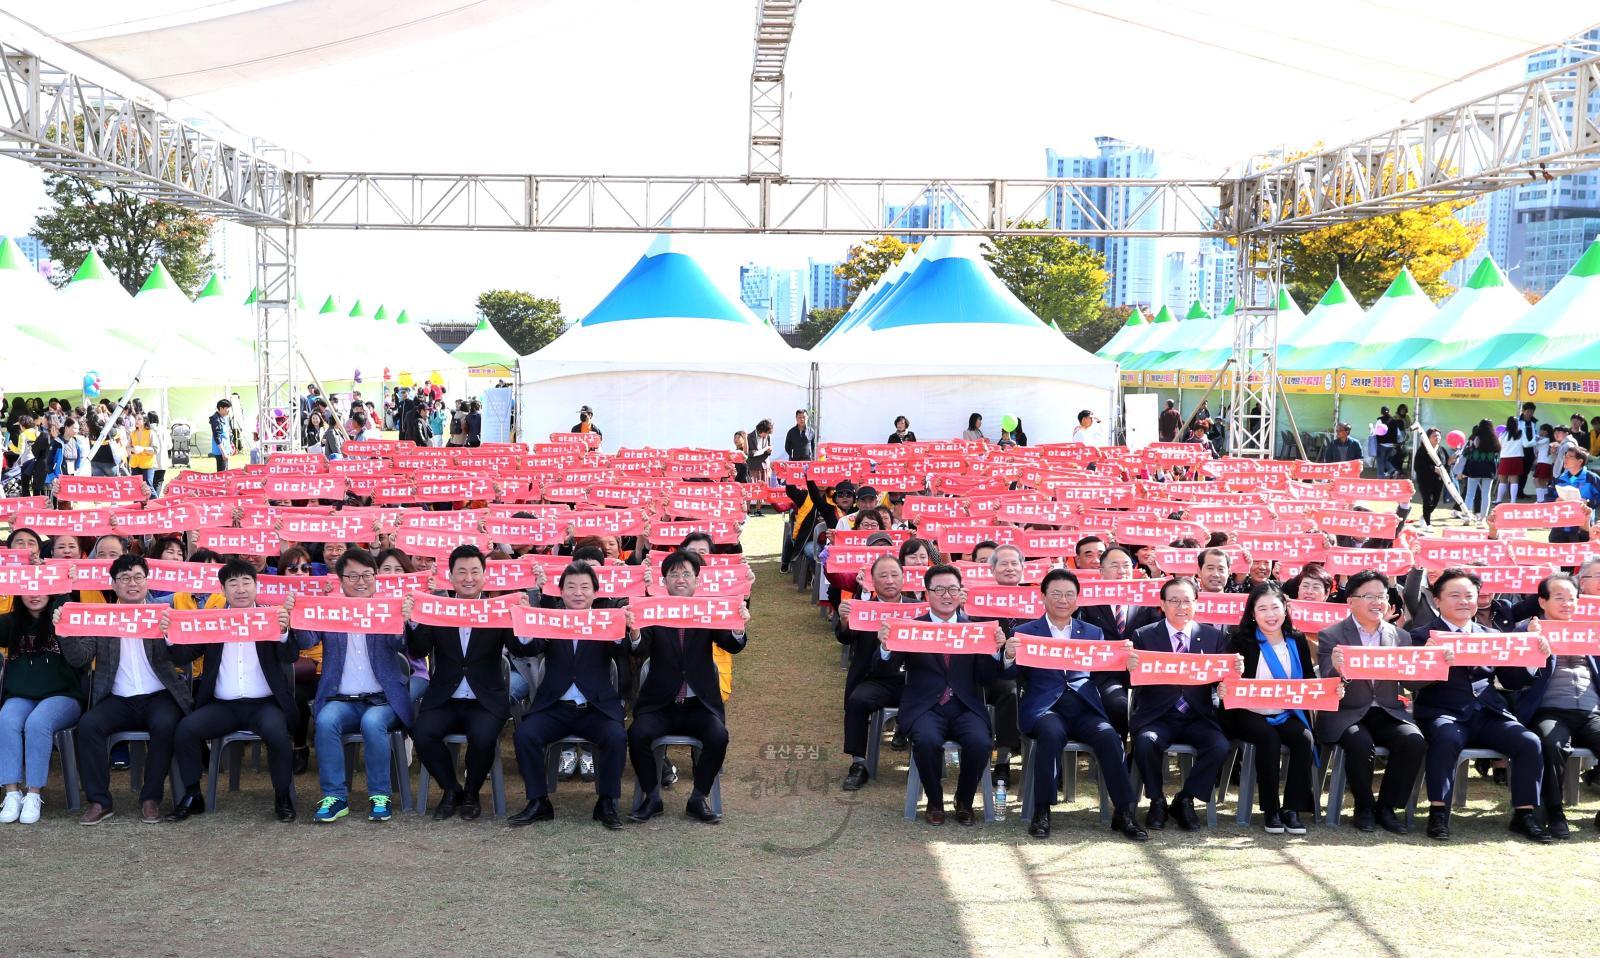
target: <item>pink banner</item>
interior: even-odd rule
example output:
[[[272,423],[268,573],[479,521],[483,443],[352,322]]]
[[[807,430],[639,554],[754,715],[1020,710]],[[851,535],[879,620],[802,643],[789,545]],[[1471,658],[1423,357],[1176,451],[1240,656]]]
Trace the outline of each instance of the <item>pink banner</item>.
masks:
[[[646,597],[647,587],[644,574],[644,567],[640,566],[606,564],[595,568],[600,584],[599,596],[616,599],[625,598],[632,599]],[[542,594],[552,596],[560,595],[558,583],[559,568],[549,573]],[[563,567],[568,560],[564,557],[558,557]]]
[[[1338,678],[1312,679],[1251,679],[1236,678],[1223,682],[1220,689],[1222,701],[1227,708],[1273,710],[1337,711],[1340,707],[1339,688],[1341,683]]]
[[[1322,561],[1324,570],[1333,575],[1351,575],[1365,569],[1376,569],[1392,577],[1406,573],[1413,567],[1414,559],[1411,550],[1403,548],[1373,549],[1335,547],[1328,549]]]
[[[279,610],[275,608],[254,607],[237,609],[228,608],[191,610],[174,610],[170,613],[168,641],[174,645],[228,642],[274,642],[280,640],[283,634],[279,628]]]
[[[552,609],[528,607],[518,607],[512,611],[513,632],[520,637],[553,640],[583,640],[612,641],[623,638],[626,634],[625,611],[619,608],[593,608],[585,610]]]
[[[881,625],[891,620],[904,620],[928,613],[928,605],[922,602],[912,603],[878,601],[857,599],[850,601],[850,613],[848,619],[848,627],[854,631],[876,632]]]
[[[1115,527],[1116,537],[1120,543],[1165,545],[1180,538],[1191,538],[1203,543],[1209,537],[1209,530],[1197,523],[1174,520],[1149,520],[1129,519],[1118,522]]]
[[[510,628],[512,624],[511,609],[520,603],[516,601],[520,596],[489,599],[462,599],[417,591],[412,593],[413,600],[411,621],[418,624],[445,627],[492,628]]]
[[[76,588],[72,580],[71,564],[63,559],[38,565],[20,565],[10,564],[0,565],[0,595],[9,596],[44,595],[56,595],[69,593]]]
[[[281,543],[277,532],[271,529],[219,527],[208,527],[196,531],[194,540],[196,547],[211,549],[223,555],[255,555],[270,556],[279,554]]]
[[[1495,506],[1492,513],[1492,520],[1498,530],[1517,529],[1543,529],[1574,526],[1588,526],[1591,512],[1586,503],[1576,500],[1557,500],[1552,502],[1523,504],[1501,503]]]
[[[1513,560],[1508,544],[1502,540],[1482,538],[1478,539],[1448,538],[1428,536],[1416,540],[1417,565],[1431,572],[1436,572],[1451,567],[1465,567],[1479,564],[1498,565],[1510,564]]]
[[[995,635],[999,628],[993,623],[940,623],[899,619],[886,622],[887,636],[883,644],[892,652],[925,652],[955,654],[994,654],[997,648]]]
[[[857,572],[870,569],[871,565],[878,557],[897,554],[897,549],[893,546],[855,546],[851,547],[838,546],[829,548],[825,568],[827,574],[840,575],[853,575]]]
[[[1254,559],[1303,564],[1318,560],[1325,552],[1328,544],[1321,533],[1281,533],[1240,530],[1237,544]]]
[[[1307,633],[1313,634],[1318,633],[1342,621],[1350,615],[1349,606],[1345,603],[1319,602],[1295,599],[1289,602],[1290,615],[1293,626]]]
[[[111,518],[114,511],[110,509],[54,510],[25,508],[19,510],[10,528],[25,528],[46,534],[66,533],[78,536],[99,536],[113,533]]]
[[[1194,609],[1194,621],[1205,624],[1229,627],[1236,625],[1241,621],[1248,595],[1241,593],[1221,593],[1201,592],[1197,597]]]
[[[1080,581],[1079,606],[1084,606],[1127,605],[1145,607],[1154,607],[1160,605],[1159,598],[1162,580],[1116,580]]]
[[[61,615],[55,629],[58,636],[77,636],[146,639],[161,638],[160,615],[167,610],[165,606],[152,604],[109,604],[68,602],[61,607]]]
[[[397,596],[380,596],[361,598],[338,595],[298,596],[291,612],[291,624],[293,628],[313,631],[392,635],[404,634],[405,624],[402,614],[403,599]]]
[[[1188,686],[1213,684],[1236,676],[1239,660],[1237,655],[1161,652],[1138,650],[1136,654],[1136,664],[1129,664],[1131,685],[1175,685]]]
[[[91,501],[113,503],[132,503],[141,502],[148,498],[149,490],[142,476],[81,476],[63,475],[58,478],[53,489],[57,501]]]
[[[1469,570],[1480,577],[1481,591],[1485,593],[1531,595],[1537,592],[1539,582],[1556,570],[1548,566],[1501,565],[1497,566],[1475,566]]]
[[[1351,680],[1410,681],[1440,681],[1448,678],[1449,668],[1442,645],[1423,646],[1387,648],[1381,647],[1340,646],[1342,658],[1341,676]]]
[[[289,595],[299,596],[321,596],[331,594],[338,584],[335,575],[314,576],[310,575],[285,575],[263,574],[258,577],[257,603],[264,606],[282,606]]]
[[[511,545],[558,545],[566,540],[566,523],[559,519],[547,518],[505,518],[490,516],[483,519],[484,534],[493,542]]]
[[[740,522],[733,518],[674,521],[660,521],[649,524],[649,542],[675,545],[694,532],[702,532],[711,535],[713,544],[720,545],[737,544],[740,540]]]
[[[488,545],[486,539],[478,534],[442,530],[438,531],[421,529],[401,529],[395,535],[395,546],[409,555],[425,555],[434,557],[439,562],[444,562],[455,548],[468,544],[476,546],[481,550]]]
[[[1317,525],[1320,530],[1326,533],[1361,538],[1393,538],[1398,525],[1398,519],[1394,514],[1335,509],[1320,508],[1310,511],[1309,516]]]
[[[1541,620],[1539,633],[1545,637],[1553,655],[1582,656],[1600,655],[1600,621],[1563,621]]]
[[[362,514],[336,513],[328,516],[292,515],[284,517],[277,533],[284,540],[290,542],[353,543],[372,541],[375,535],[372,519]]]
[[[1408,479],[1364,479],[1351,477],[1337,479],[1331,485],[1331,492],[1337,498],[1349,501],[1376,501],[1400,503],[1409,502],[1414,496],[1415,492],[1412,481]]]
[[[1102,641],[1020,635],[1015,636],[1017,643],[1016,661],[1018,665],[1043,669],[1085,671],[1117,671],[1126,667],[1127,649],[1122,641]]]
[[[1035,619],[1044,614],[1043,598],[1039,590],[1031,586],[1005,586],[986,584],[973,586],[968,589],[964,611],[973,618],[996,619]]]
[[[1291,473],[1292,477],[1299,480],[1336,480],[1342,478],[1359,478],[1363,466],[1362,462],[1358,459],[1334,463],[1314,463],[1303,461],[1297,461],[1292,464]]]
[[[1572,567],[1580,565],[1597,548],[1590,542],[1555,543],[1519,538],[1499,540],[1505,547],[1510,562],[1518,564]],[[1506,564],[1502,562],[1492,562],[1489,564]]]
[[[634,613],[636,625],[640,627],[654,626],[702,628],[716,630],[744,631],[745,626],[741,611],[743,600],[737,597],[649,597],[631,600],[630,607]]]
[[[276,476],[268,478],[263,488],[263,494],[270,500],[320,500],[324,499],[343,500],[349,484],[345,477],[334,475]]]
[[[1544,664],[1547,655],[1540,647],[1537,633],[1459,633],[1448,631],[1432,631],[1430,635],[1429,646],[1453,649],[1453,666],[1485,666],[1489,667],[1516,666],[1536,668]]]

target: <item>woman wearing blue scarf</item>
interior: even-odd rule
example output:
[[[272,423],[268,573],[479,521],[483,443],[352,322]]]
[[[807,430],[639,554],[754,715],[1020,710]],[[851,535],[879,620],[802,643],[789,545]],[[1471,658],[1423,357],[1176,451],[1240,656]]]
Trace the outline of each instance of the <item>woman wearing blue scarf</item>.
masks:
[[[1305,835],[1307,830],[1301,816],[1311,817],[1314,807],[1314,775],[1317,762],[1310,716],[1305,710],[1269,711],[1246,709],[1223,709],[1220,723],[1228,737],[1254,744],[1258,802],[1263,813],[1267,834]],[[1244,657],[1243,679],[1308,679],[1316,677],[1314,658],[1303,634],[1293,628],[1285,599],[1278,583],[1264,582],[1250,592],[1240,624],[1232,631],[1231,651]],[[1280,805],[1280,747],[1289,749],[1289,762]]]

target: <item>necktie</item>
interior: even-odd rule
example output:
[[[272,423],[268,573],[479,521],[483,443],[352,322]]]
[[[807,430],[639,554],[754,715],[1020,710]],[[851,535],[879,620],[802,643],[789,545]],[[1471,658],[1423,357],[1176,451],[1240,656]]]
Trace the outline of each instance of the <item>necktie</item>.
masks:
[[[1127,607],[1123,605],[1116,605],[1114,608],[1115,623],[1119,639],[1126,630],[1127,620]]]
[[[945,669],[946,685],[936,703],[941,706],[948,703],[951,699],[953,694],[953,690],[949,684],[949,669],[951,661],[951,655],[948,653],[943,653],[943,660]]]
[[[686,671],[684,659],[684,651],[685,639],[684,630],[676,629],[680,652],[680,673],[684,678],[675,699],[676,704],[684,703],[689,692],[689,687],[686,680]]]
[[[1179,632],[1174,637],[1174,651],[1181,653],[1187,651],[1187,637],[1185,633]],[[1176,706],[1179,712],[1186,715],[1190,710],[1189,704],[1185,697],[1185,693],[1180,690],[1180,696],[1177,701]]]

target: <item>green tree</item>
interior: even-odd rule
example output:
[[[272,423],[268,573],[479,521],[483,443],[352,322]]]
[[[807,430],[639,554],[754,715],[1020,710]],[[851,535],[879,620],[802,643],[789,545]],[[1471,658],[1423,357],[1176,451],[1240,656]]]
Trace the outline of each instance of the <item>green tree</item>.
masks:
[[[809,349],[817,344],[837,323],[844,314],[845,310],[841,308],[819,308],[810,310],[805,320],[795,328],[802,348]]]
[[[999,279],[1032,311],[1047,323],[1052,323],[1076,342],[1078,332],[1083,329],[1091,339],[1101,325],[1106,287],[1110,277],[1102,253],[1061,236],[1008,236],[995,238],[984,244],[984,256]],[[1015,226],[1021,229],[1044,229],[1049,226],[1044,220],[1017,222]]]
[[[1107,343],[1126,322],[1133,308],[1129,306],[1106,306],[1102,304],[1094,319],[1081,323],[1074,330],[1062,330],[1070,340],[1082,348],[1092,353],[1096,352]]]
[[[480,294],[475,304],[478,311],[518,354],[526,355],[546,346],[560,335],[565,327],[559,299],[537,297],[527,291],[511,290],[489,290]]]
[[[853,295],[869,288],[886,272],[908,254],[916,250],[920,244],[909,244],[891,235],[882,235],[852,246],[845,261],[836,269],[836,275],[846,280],[851,288]]]
[[[159,259],[183,290],[191,295],[203,285],[214,264],[205,249],[215,220],[170,203],[147,201],[125,191],[75,177],[51,173],[44,181],[51,205],[38,216],[30,235],[50,248],[52,257],[65,268],[54,281],[59,285],[66,283],[92,249],[97,251],[128,292],[136,294]]]

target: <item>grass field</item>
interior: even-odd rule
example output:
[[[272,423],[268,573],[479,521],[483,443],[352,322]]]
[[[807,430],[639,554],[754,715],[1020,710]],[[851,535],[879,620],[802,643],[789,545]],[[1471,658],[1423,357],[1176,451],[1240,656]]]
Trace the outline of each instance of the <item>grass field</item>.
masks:
[[[1005,824],[934,828],[901,820],[906,754],[885,748],[881,779],[849,798],[837,788],[847,763],[840,755],[842,678],[836,644],[810,604],[778,572],[774,554],[781,519],[753,521],[746,537],[759,575],[749,649],[736,660],[723,824],[707,828],[682,817],[687,781],[668,792],[668,815],[614,835],[588,820],[593,793],[582,783],[563,783],[556,795],[557,822],[513,831],[497,819],[437,824],[410,813],[383,827],[357,819],[320,827],[306,821],[316,774],[299,777],[302,821],[285,827],[272,821],[265,773],[245,772],[243,792],[224,795],[221,810],[180,825],[142,826],[125,775],[113,782],[120,816],[94,830],[76,826],[54,778],[40,825],[0,827],[0,864],[10,890],[0,898],[0,943],[20,955],[676,955],[1428,955],[1587,954],[1600,928],[1595,793],[1584,794],[1573,840],[1550,848],[1515,841],[1505,830],[1505,791],[1473,775],[1471,808],[1457,815],[1450,843],[1319,828],[1299,840],[1235,827],[1228,803],[1221,826],[1189,835],[1171,828],[1138,847],[1098,827],[1089,781],[1071,808],[1057,807],[1055,836],[1045,843],[1028,840],[1014,800]],[[503,737],[510,807],[524,801],[507,736]],[[769,759],[765,745],[807,745],[805,759]]]

